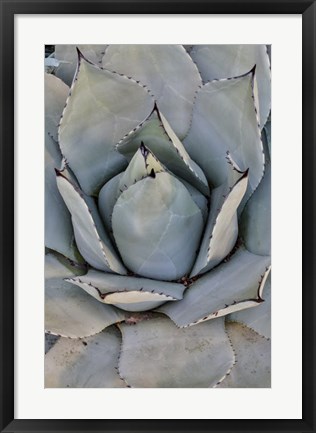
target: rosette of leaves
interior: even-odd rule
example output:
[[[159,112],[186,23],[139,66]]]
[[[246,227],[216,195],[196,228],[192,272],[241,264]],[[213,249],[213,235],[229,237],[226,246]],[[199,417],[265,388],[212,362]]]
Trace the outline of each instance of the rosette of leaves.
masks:
[[[270,139],[268,118],[270,110],[270,65],[265,45],[237,46],[115,45],[104,46],[58,46],[54,47],[59,66],[53,75],[45,74],[46,133],[45,138],[45,203],[46,247],[45,266],[46,288],[45,321],[46,332],[60,338],[47,353],[45,363],[45,387],[270,387]]]

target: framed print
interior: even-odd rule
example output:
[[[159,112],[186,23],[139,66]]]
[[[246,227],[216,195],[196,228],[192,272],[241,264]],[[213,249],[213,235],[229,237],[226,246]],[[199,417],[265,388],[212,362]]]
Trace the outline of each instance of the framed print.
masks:
[[[1,322],[1,431],[215,431],[315,431],[314,330],[313,238],[315,78],[315,2],[141,2],[1,2],[2,187]]]

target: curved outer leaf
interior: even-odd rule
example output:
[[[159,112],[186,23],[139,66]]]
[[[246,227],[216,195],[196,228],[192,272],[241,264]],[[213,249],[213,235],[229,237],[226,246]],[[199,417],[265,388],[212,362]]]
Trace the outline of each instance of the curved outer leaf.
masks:
[[[77,48],[91,61],[96,64],[102,64],[102,58],[105,52],[107,45],[55,45],[55,57],[59,62],[59,66],[56,71],[56,75],[66,83],[70,86],[71,85],[76,71],[78,55],[77,54]]]
[[[76,78],[71,89],[71,95],[68,99],[59,130],[59,139],[62,152],[68,161],[71,168],[74,172],[83,190],[90,195],[97,193],[103,184],[123,169],[126,165],[126,160],[114,148],[115,143],[142,120],[153,107],[153,100],[147,90],[133,80],[115,73],[101,69],[87,61],[80,55]]]
[[[227,372],[233,364],[233,353],[228,339],[224,329],[223,319],[218,319],[214,321],[201,324],[193,328],[179,329],[168,319],[163,317],[160,317],[141,322],[132,327],[125,324],[119,325],[123,335],[123,341],[119,365],[120,374],[130,386],[140,388],[206,387],[215,385]]]
[[[74,260],[80,260],[79,255],[74,243],[74,236],[69,212],[62,199],[57,188],[54,168],[60,167],[62,158],[57,142],[57,128],[61,114],[65,104],[69,89],[64,83],[53,75],[45,74],[45,246],[59,252]]]
[[[53,75],[45,73],[45,133],[50,136],[57,142],[58,136],[58,128],[61,115],[65,106],[66,100],[68,96],[69,91],[69,87],[65,84],[59,79]]]
[[[109,69],[131,76],[135,79],[146,85],[151,89],[155,96],[163,113],[165,114],[177,135],[181,140],[187,132],[193,104],[194,95],[201,83],[201,79],[198,70],[190,57],[181,45],[111,45],[107,50],[103,59],[103,66]]]
[[[196,206],[186,188],[175,178],[167,173],[157,173],[142,180],[131,186],[121,194],[114,207],[112,224],[116,243],[125,264],[135,273],[147,277],[162,280],[175,280],[183,276],[191,270],[203,228],[203,220],[200,209]]]
[[[184,179],[190,183],[205,195],[209,195],[209,188],[204,174],[200,167],[192,160],[179,139],[174,132],[166,119],[155,104],[153,112],[141,123],[133,130],[128,133],[117,145],[117,150],[127,158],[131,159],[140,146],[142,142],[147,146],[166,167],[176,175]]]
[[[82,255],[89,264],[97,269],[113,272],[121,274],[126,274],[126,270],[113,247],[109,238],[104,229],[94,201],[90,197],[84,196],[77,186],[67,179],[62,171],[57,171],[57,185],[66,205],[71,213],[75,236],[78,248]]]
[[[182,300],[159,307],[159,311],[167,315],[180,327],[184,327],[208,320],[247,308],[258,306],[262,301],[261,297],[262,287],[266,280],[266,276],[269,269],[270,257],[258,256],[248,252],[244,248],[240,248],[229,260],[203,276],[192,284],[186,291]]]
[[[263,294],[262,296],[265,302],[264,302],[255,309],[249,309],[237,312],[227,316],[227,320],[234,322],[238,322],[243,324],[252,329],[259,334],[267,338],[271,338],[271,279],[270,274],[264,286]]]
[[[210,183],[216,187],[225,182],[229,169],[226,161],[227,151],[242,171],[249,169],[249,194],[256,189],[263,175],[264,167],[264,155],[253,98],[253,71],[245,75],[232,79],[213,81],[204,85],[197,94],[193,112],[192,124],[184,143],[190,155],[202,168]]]
[[[247,327],[237,323],[227,323],[226,328],[236,354],[236,358],[237,362],[233,367],[230,372],[218,386],[220,388],[267,388],[271,387],[271,346],[270,341],[259,335]]]
[[[210,81],[216,79],[238,76],[248,72],[256,64],[256,75],[258,86],[258,92],[260,119],[261,128],[265,125],[267,119],[269,114],[271,103],[271,80],[270,63],[266,45],[195,45],[190,51],[191,56],[198,67],[204,82]]]
[[[266,166],[265,174],[259,186],[247,203],[242,214],[240,222],[240,233],[248,250],[256,254],[263,255],[269,255],[271,252],[271,165]]]
[[[117,362],[119,354],[121,339],[119,331],[112,327],[94,336],[77,341],[61,338],[45,357],[45,388],[98,388],[113,387],[117,388],[126,387],[125,383],[119,376],[117,370]]]
[[[143,311],[154,308],[167,301],[172,301],[182,299],[185,286],[181,284],[147,279],[130,276],[121,276],[99,272],[94,270],[90,270],[86,275],[66,280],[79,286],[96,299],[103,303],[116,305],[117,307],[131,311]]]
[[[245,173],[239,174],[239,180],[231,186],[227,182],[212,191],[210,209],[209,215],[199,253],[191,273],[191,277],[207,272],[214,267],[224,259],[232,249],[236,242],[238,234],[237,209],[247,189],[248,177],[248,170]]]
[[[112,215],[114,206],[120,194],[120,181],[124,173],[120,173],[107,182],[101,189],[99,194],[98,201],[98,206],[101,218],[104,224],[105,228],[113,240],[114,240],[112,229]]]
[[[69,283],[64,281],[63,278],[72,278],[85,271],[66,265],[57,258],[49,254],[45,258],[45,274],[46,278],[45,287],[45,330],[51,333],[72,338],[84,337],[95,334],[114,323],[124,320],[124,313],[111,306],[103,305],[92,298],[82,290]]]

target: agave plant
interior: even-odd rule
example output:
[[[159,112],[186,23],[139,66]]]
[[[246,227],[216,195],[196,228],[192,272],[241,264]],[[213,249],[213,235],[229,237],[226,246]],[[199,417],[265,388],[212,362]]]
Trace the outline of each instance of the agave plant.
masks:
[[[45,387],[270,387],[270,65],[266,45],[198,46],[162,45],[114,45],[109,46],[55,46],[55,74],[45,74],[46,146],[45,241],[46,245],[45,266],[46,288],[45,323],[46,333],[60,337],[45,356]]]

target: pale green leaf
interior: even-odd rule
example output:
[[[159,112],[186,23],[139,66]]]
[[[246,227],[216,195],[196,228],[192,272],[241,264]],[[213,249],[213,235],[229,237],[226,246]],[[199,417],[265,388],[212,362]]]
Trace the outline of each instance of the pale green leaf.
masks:
[[[100,65],[107,46],[105,45],[76,45],[56,44],[55,47],[55,51],[54,55],[56,60],[59,62],[59,66],[55,72],[57,76],[70,86],[71,85],[76,72],[78,55],[77,52],[77,48],[82,52],[85,57],[94,63]]]
[[[103,61],[103,65],[107,68],[132,77],[148,87],[153,93],[159,104],[160,109],[164,113],[177,135],[181,138],[185,135],[188,129],[195,93],[201,84],[201,79],[197,67],[181,45],[111,45],[106,51]]]
[[[117,175],[105,184],[100,191],[98,203],[100,214],[108,232],[112,237],[112,215],[114,206],[118,198],[124,190],[138,181],[144,178],[150,174],[153,169],[155,173],[165,171],[164,167],[160,163],[148,148],[147,149],[142,143],[140,147],[136,152],[129,163],[129,164],[125,171]]]
[[[248,250],[256,254],[263,255],[269,255],[271,252],[271,165],[266,166],[265,174],[260,184],[247,203],[242,214],[240,222],[240,232],[243,239]]]
[[[119,376],[117,369],[117,363],[120,349],[121,339],[119,331],[112,327],[92,337],[85,338],[82,340],[72,340],[61,338],[49,352],[45,357],[45,388],[121,388],[127,386]]]
[[[259,110],[261,127],[263,127],[268,117],[271,104],[271,79],[270,64],[266,45],[252,45],[195,45],[190,51],[191,56],[198,67],[204,82],[212,80],[239,76],[246,73],[256,65],[256,76],[258,87]]]
[[[238,234],[237,209],[247,189],[248,177],[248,172],[239,174],[239,178],[235,184],[226,183],[212,190],[209,215],[197,259],[191,272],[191,277],[209,271],[223,260],[233,248],[236,242]]]
[[[230,372],[218,386],[220,388],[271,388],[271,346],[270,341],[243,325],[236,323],[227,323],[226,328],[233,347],[235,352],[237,362],[233,367]]]
[[[58,78],[53,75],[45,73],[45,133],[52,137],[56,142],[58,138],[58,128],[61,116],[66,103],[69,91],[69,87],[65,84]]]
[[[90,195],[97,194],[103,184],[126,167],[126,160],[114,149],[114,145],[128,132],[142,121],[153,108],[153,100],[147,90],[133,80],[119,74],[104,70],[90,63],[80,56],[79,64],[76,79],[71,89],[71,95],[68,99],[59,130],[59,140],[62,151],[85,193]]]
[[[203,220],[200,209],[196,206],[187,190],[180,181],[167,173],[159,173],[142,180],[131,186],[121,194],[114,208],[112,222],[114,235],[118,249],[126,266],[138,275],[161,280],[175,280],[187,274],[191,269],[201,237],[203,226]]]
[[[59,79],[52,75],[45,74],[45,246],[59,252],[68,257],[74,260],[80,260],[79,255],[74,242],[74,236],[72,227],[70,214],[61,197],[56,184],[55,168],[60,168],[62,157],[57,141],[57,133],[59,121],[68,95],[69,88]]]
[[[130,160],[142,143],[153,152],[160,162],[176,175],[192,184],[196,188],[205,195],[209,195],[209,188],[204,174],[200,167],[192,160],[181,142],[172,129],[167,120],[155,105],[153,112],[141,123],[133,130],[128,133],[117,145],[117,150]]]
[[[54,334],[73,338],[84,337],[95,334],[111,324],[124,320],[124,313],[111,306],[103,305],[94,299],[79,288],[63,280],[66,278],[73,278],[86,272],[84,269],[75,267],[60,257],[49,254],[45,256],[45,330]]]
[[[76,276],[83,275],[86,271],[86,266],[84,265],[75,263],[60,254],[54,253],[46,253],[45,256],[45,278],[48,279],[55,278],[59,278],[63,279],[63,278]]]
[[[252,307],[257,307],[262,301],[260,294],[267,275],[269,271],[270,257],[258,256],[253,254],[241,247],[231,258],[192,283],[185,292],[182,300],[159,307],[159,311],[167,315],[179,326],[183,327],[211,319],[244,309]]]
[[[108,304],[112,304],[120,308],[130,311],[143,311],[154,308],[167,301],[172,301],[182,299],[185,286],[181,284],[135,277],[133,276],[122,276],[100,272],[94,270],[90,270],[86,275],[78,277],[73,277],[67,281],[77,285],[83,289],[99,301]]]
[[[233,353],[228,339],[224,329],[224,323],[221,318],[214,321],[201,324],[191,328],[179,329],[168,318],[160,317],[144,321],[132,326],[125,324],[119,325],[123,335],[123,341],[119,363],[119,370],[121,375],[130,386],[137,388],[175,388],[180,387],[185,388],[214,386],[227,372],[233,364]]]
[[[120,180],[124,173],[120,173],[107,182],[101,189],[99,194],[98,201],[98,206],[101,217],[108,234],[113,238],[112,229],[112,215],[114,206],[120,194]]]
[[[134,155],[129,163],[120,180],[119,185],[121,192],[138,181],[152,174],[152,169],[154,173],[166,172],[166,170],[160,162],[152,152],[141,142],[140,147],[136,150]]]
[[[241,323],[252,329],[261,335],[267,338],[271,338],[271,279],[270,274],[264,286],[262,297],[265,300],[257,308],[253,309],[249,309],[237,312],[232,314],[228,316],[228,320]]]
[[[83,257],[90,265],[97,269],[124,274],[127,272],[115,250],[104,228],[93,199],[84,195],[77,186],[67,179],[63,173],[59,171],[57,174],[57,185],[62,196],[71,214],[75,237],[78,248]]]
[[[227,151],[243,172],[249,168],[248,194],[255,190],[263,176],[264,166],[264,159],[263,148],[253,100],[253,72],[244,76],[230,79],[215,81],[205,84],[197,94],[194,108],[191,128],[184,142],[190,155],[202,168],[210,183],[216,187],[224,183],[227,178],[229,170],[226,159]]]

